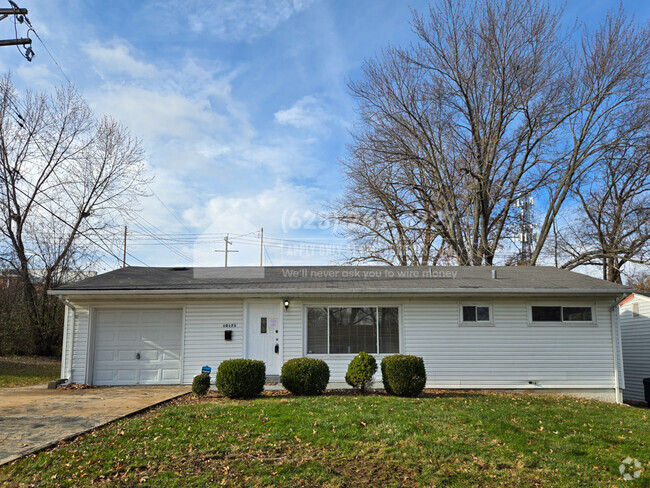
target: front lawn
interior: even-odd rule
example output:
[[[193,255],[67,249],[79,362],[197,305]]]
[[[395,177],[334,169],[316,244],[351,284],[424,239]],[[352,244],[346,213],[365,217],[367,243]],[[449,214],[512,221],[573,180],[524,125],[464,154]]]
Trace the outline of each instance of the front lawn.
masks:
[[[650,434],[648,410],[584,400],[565,399],[548,396],[451,392],[412,399],[378,396],[264,397],[249,401],[233,401],[220,398],[159,408],[137,417],[123,420],[49,451],[34,455],[0,469],[0,482],[10,486],[238,486],[371,487],[394,486],[479,487],[646,487],[650,485]],[[624,481],[618,470],[622,460],[629,457],[642,461],[642,476],[636,481]]]
[[[34,356],[0,356],[0,388],[26,386],[47,383],[48,381],[60,378],[60,374],[61,364],[59,359]]]

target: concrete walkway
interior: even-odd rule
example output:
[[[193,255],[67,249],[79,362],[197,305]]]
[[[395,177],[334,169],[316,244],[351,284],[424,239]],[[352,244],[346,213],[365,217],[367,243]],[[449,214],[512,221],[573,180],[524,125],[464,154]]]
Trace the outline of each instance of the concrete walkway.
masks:
[[[49,390],[43,387],[8,388],[0,389],[0,465],[53,445],[59,442],[123,417],[189,392],[190,386],[158,386],[154,387],[142,386],[132,387],[106,387],[77,390]]]

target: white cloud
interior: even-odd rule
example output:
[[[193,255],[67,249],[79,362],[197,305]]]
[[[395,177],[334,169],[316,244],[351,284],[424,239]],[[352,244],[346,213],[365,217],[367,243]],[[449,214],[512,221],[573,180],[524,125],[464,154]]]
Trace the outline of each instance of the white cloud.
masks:
[[[184,3],[184,10],[191,13],[187,18],[190,29],[195,33],[206,33],[212,35],[221,40],[234,42],[249,41],[262,37],[273,31],[281,24],[313,3],[313,0],[232,0],[215,2],[211,0],[196,0]],[[178,9],[174,8],[176,14]]]
[[[305,96],[296,102],[293,106],[288,109],[278,111],[273,115],[278,123],[285,125],[290,125],[297,128],[302,128],[311,127],[319,125],[324,121],[331,118],[329,114],[327,114],[322,105],[314,96]]]
[[[314,196],[320,194],[317,189],[294,185],[277,180],[274,184],[256,193],[239,196],[217,196],[200,205],[195,205],[183,213],[183,220],[193,227],[202,229],[202,235],[194,247],[194,266],[207,266],[222,265],[224,257],[222,253],[215,253],[216,249],[223,250],[224,246],[223,238],[226,233],[230,234],[236,254],[229,256],[229,265],[256,265],[259,261],[259,229],[263,227],[266,236],[274,236],[276,240],[267,243],[267,252],[273,257],[274,264],[278,264],[289,248],[276,239],[294,230],[289,221],[297,216],[311,215],[310,209],[315,206]]]
[[[344,127],[348,127],[348,122],[332,111],[321,99],[310,95],[297,100],[290,108],[279,110],[274,113],[274,118],[279,124],[293,127],[299,129],[309,129],[313,131],[319,131],[328,130],[335,126]]]
[[[277,233],[282,232],[283,225],[282,220],[283,213],[299,210],[308,210],[312,204],[311,197],[316,191],[311,188],[292,185],[286,182],[278,181],[261,190],[248,195],[238,196],[215,196],[203,204],[193,206],[184,212],[183,217],[191,226],[217,232],[232,232],[243,233],[252,231],[264,226]]]
[[[32,89],[37,86],[40,90],[47,91],[51,89],[53,81],[61,84],[65,83],[65,80],[60,72],[53,73],[45,66],[41,64],[29,63],[26,60],[25,63],[18,66],[15,71],[19,78],[21,78],[24,84]]]
[[[101,112],[110,114],[123,121],[136,133],[148,140],[173,137],[193,139],[197,129],[202,126],[210,125],[218,129],[225,125],[226,121],[224,117],[211,112],[209,101],[205,99],[190,99],[181,94],[154,88],[149,89],[133,86],[106,85],[97,99],[96,103]]]
[[[151,78],[157,75],[157,70],[154,65],[139,61],[132,55],[133,48],[126,41],[119,39],[115,39],[107,43],[92,42],[85,46],[84,50],[91,59],[94,66],[102,76],[109,74],[125,74],[135,78]]]

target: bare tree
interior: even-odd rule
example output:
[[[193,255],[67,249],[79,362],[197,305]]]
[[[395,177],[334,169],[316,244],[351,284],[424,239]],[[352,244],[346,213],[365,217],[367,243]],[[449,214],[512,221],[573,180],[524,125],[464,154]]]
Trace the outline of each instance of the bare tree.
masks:
[[[57,307],[47,295],[47,289],[60,283],[71,272],[90,262],[112,227],[113,219],[133,208],[145,182],[143,156],[139,141],[132,138],[126,128],[107,118],[97,119],[79,94],[71,87],[59,88],[54,95],[29,93],[19,98],[8,76],[0,82],[0,217],[3,221],[0,257],[3,267],[15,270],[20,278],[24,300],[38,354],[49,355],[58,345],[52,339],[57,330],[55,318]]]
[[[579,191],[574,191],[580,203],[579,208],[575,209],[576,217],[566,227],[561,242],[562,249],[569,259],[561,266],[570,270],[582,265],[599,266],[602,270],[603,279],[621,283],[624,267],[627,263],[642,265],[650,263],[650,149],[647,140],[638,145],[631,144],[626,147],[613,149],[610,156],[595,167],[593,172],[588,175],[588,181],[581,184]]]
[[[560,11],[539,0],[443,0],[430,7],[427,16],[414,13],[413,26],[419,42],[410,48],[391,47],[365,64],[363,78],[349,86],[358,103],[359,119],[344,167],[349,183],[344,197],[332,206],[330,219],[355,225],[347,230],[350,237],[361,235],[373,250],[385,248],[384,261],[405,263],[400,249],[434,247],[433,255],[450,251],[455,262],[462,265],[492,264],[511,236],[518,216],[511,210],[516,199],[544,192],[548,207],[540,226],[539,238],[528,264],[536,264],[560,209],[584,174],[611,148],[622,144],[645,123],[641,117],[623,115],[640,113],[639,102],[647,97],[649,86],[650,30],[628,21],[622,11],[609,16],[595,33],[561,28]],[[412,233],[397,231],[396,219],[408,216],[404,224]],[[375,259],[371,251],[356,259]],[[378,218],[366,218],[368,209],[372,210]]]

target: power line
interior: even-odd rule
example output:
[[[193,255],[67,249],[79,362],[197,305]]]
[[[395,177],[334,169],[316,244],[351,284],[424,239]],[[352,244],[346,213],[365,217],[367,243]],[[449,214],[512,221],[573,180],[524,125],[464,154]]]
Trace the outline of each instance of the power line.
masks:
[[[43,47],[46,51],[49,56],[57,67],[61,72],[69,84],[73,84],[70,79],[57,61],[52,54],[38,33],[33,27],[29,19],[25,16],[24,18],[25,22],[29,27],[31,32],[35,33],[34,34],[41,43]]]
[[[163,200],[158,197],[158,196],[148,183],[147,182],[147,187],[148,187],[152,194],[163,206],[168,212],[173,217],[185,228],[187,229],[187,227],[185,223],[165,204]]]

